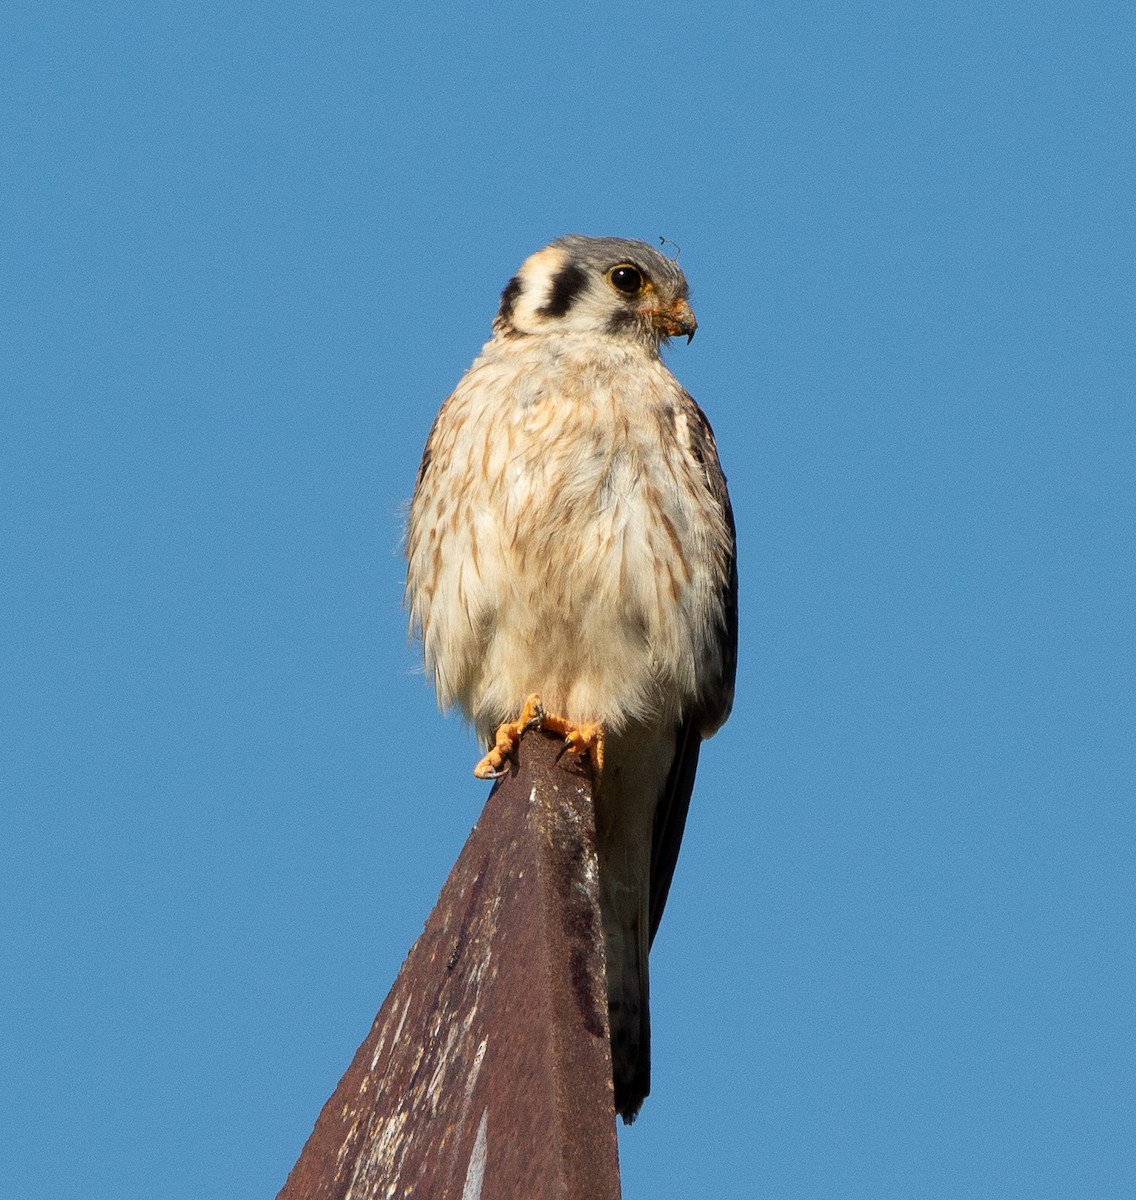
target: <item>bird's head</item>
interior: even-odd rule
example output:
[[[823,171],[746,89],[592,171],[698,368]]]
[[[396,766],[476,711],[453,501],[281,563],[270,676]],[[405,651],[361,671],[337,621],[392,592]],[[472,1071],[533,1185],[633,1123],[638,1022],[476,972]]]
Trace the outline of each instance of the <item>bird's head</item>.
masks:
[[[645,242],[615,238],[597,238],[574,234],[563,236],[529,257],[505,287],[494,326],[495,334],[506,336],[591,333],[638,341],[653,350],[673,336],[693,337],[697,324],[688,301],[688,283],[679,265]]]

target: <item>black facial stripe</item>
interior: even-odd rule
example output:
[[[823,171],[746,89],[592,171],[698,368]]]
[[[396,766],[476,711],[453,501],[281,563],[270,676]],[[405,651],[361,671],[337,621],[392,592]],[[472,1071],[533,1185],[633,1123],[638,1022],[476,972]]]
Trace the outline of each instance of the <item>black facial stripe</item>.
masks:
[[[629,309],[621,308],[612,314],[607,323],[606,331],[611,334],[618,334],[626,331],[635,325],[637,318],[635,312]]]
[[[522,286],[518,276],[513,276],[502,291],[500,305],[497,316],[499,322],[506,325],[511,323],[516,300],[522,290]]]
[[[541,317],[559,317],[565,314],[586,284],[586,274],[579,268],[570,264],[563,267],[553,279],[548,302],[537,311]]]

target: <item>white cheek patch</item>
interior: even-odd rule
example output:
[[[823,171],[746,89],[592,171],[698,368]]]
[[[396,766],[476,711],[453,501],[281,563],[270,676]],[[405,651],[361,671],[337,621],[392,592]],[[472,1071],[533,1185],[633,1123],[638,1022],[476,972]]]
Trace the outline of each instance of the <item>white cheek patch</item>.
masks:
[[[517,274],[521,284],[521,292],[515,303],[513,313],[513,324],[522,331],[530,332],[544,325],[538,310],[547,303],[556,277],[568,260],[566,252],[560,248],[549,246],[535,253],[525,260]]]
[[[548,246],[528,257],[522,265],[519,274],[527,281],[531,277],[535,283],[541,279],[548,281],[567,263],[567,255],[564,250],[553,246]]]

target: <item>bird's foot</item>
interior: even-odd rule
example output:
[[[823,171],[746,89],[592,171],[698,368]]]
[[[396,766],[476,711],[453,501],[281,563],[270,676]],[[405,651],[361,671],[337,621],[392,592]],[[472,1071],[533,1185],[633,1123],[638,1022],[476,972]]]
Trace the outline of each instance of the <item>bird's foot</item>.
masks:
[[[527,697],[517,719],[500,725],[496,731],[494,745],[474,768],[474,776],[483,779],[497,779],[503,775],[505,762],[512,757],[525,732],[533,728],[540,728],[545,724],[546,717],[539,695],[534,693]]]
[[[569,752],[588,756],[594,775],[598,778],[602,772],[604,757],[604,730],[602,724],[595,722],[577,724],[565,718],[546,713],[542,724],[542,728],[564,736],[564,744],[558,754],[558,758]]]
[[[524,734],[531,729],[540,728],[562,736],[564,742],[557,759],[567,753],[586,754],[597,778],[602,771],[604,754],[604,730],[601,724],[593,722],[578,724],[558,715],[546,713],[538,694],[534,693],[528,696],[517,719],[500,725],[496,731],[493,746],[474,768],[474,776],[483,779],[498,779],[504,774],[505,763],[513,756]]]

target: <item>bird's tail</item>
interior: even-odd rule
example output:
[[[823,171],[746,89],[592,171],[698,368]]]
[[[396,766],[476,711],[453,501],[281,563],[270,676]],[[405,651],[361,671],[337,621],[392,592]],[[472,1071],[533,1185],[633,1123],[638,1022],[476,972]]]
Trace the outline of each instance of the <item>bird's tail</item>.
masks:
[[[640,732],[634,737],[609,736],[606,749],[607,758],[596,800],[597,845],[599,857],[600,897],[604,925],[615,1108],[628,1124],[634,1119],[649,1092],[651,1072],[648,955],[651,937],[651,861],[655,815],[674,753],[673,741]]]
[[[623,923],[607,930],[608,987],[615,1108],[626,1124],[633,1121],[650,1090],[650,1037],[647,914],[643,910],[632,923]]]

